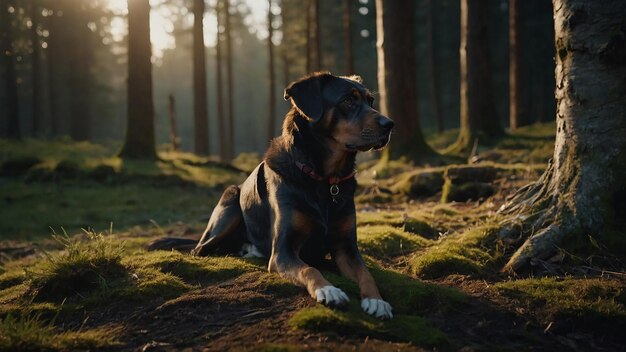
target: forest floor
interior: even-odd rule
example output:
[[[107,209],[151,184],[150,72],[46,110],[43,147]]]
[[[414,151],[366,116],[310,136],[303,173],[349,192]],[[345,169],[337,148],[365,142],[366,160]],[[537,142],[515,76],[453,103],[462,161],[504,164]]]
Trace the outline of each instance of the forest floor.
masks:
[[[224,185],[240,183],[258,160],[258,155],[241,155],[232,167],[184,153],[161,152],[159,162],[124,161],[114,157],[115,147],[64,141],[0,142],[0,350],[139,350],[143,351],[196,350],[253,350],[257,351],[346,350],[622,350],[626,342],[626,277],[623,253],[613,253],[593,236],[584,239],[596,250],[583,254],[566,247],[550,260],[534,262],[531,269],[517,277],[499,272],[511,250],[497,238],[498,209],[515,190],[539,177],[552,153],[554,125],[534,125],[480,148],[473,164],[419,167],[397,160],[386,165],[364,160],[359,164],[357,214],[359,246],[384,298],[394,307],[394,319],[381,322],[360,311],[357,285],[337,275],[330,263],[323,273],[334,284],[347,292],[352,300],[346,310],[332,310],[314,302],[303,289],[267,272],[264,261],[234,257],[197,258],[171,251],[145,252],[144,245],[163,235],[198,237]],[[435,146],[442,149],[454,139],[453,131],[429,140]]]

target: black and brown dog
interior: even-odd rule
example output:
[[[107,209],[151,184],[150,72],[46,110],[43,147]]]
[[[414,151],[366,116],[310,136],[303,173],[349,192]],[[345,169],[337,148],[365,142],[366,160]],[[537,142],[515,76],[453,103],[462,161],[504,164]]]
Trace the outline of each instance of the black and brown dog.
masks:
[[[357,247],[354,195],[356,184],[354,175],[356,152],[383,148],[389,141],[393,121],[372,108],[373,98],[358,76],[340,77],[325,73],[315,73],[290,84],[285,90],[284,98],[291,101],[292,107],[285,118],[281,135],[273,140],[263,159],[242,185],[227,188],[213,212],[203,236],[192,251],[193,255],[204,256],[214,253],[236,253],[269,259],[268,269],[307,288],[309,294],[319,302],[331,306],[340,306],[348,303],[348,296],[325,279],[316,267],[329,253],[341,274],[357,282],[360,288],[362,310],[379,318],[392,318],[392,308],[381,296],[371,275],[366,268]],[[180,248],[192,240],[166,238],[153,243],[150,249]]]

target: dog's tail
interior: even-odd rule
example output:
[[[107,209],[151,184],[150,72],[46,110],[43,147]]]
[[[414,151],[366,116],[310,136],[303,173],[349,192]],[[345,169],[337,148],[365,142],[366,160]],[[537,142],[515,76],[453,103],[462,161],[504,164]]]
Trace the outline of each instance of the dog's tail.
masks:
[[[174,250],[182,252],[190,253],[191,250],[195,248],[198,241],[193,239],[174,237],[165,237],[156,240],[151,243],[147,246],[147,251],[161,250],[165,250],[169,251]]]

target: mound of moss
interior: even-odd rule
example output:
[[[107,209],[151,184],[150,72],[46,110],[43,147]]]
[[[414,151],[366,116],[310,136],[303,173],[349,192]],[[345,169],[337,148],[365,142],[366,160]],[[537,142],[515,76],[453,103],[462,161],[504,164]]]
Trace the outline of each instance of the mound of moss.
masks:
[[[360,249],[362,253],[375,257],[384,258],[393,257],[412,252],[425,246],[429,245],[429,241],[420,236],[406,232],[400,229],[386,225],[375,225],[373,226],[363,226],[358,228],[357,236]]]

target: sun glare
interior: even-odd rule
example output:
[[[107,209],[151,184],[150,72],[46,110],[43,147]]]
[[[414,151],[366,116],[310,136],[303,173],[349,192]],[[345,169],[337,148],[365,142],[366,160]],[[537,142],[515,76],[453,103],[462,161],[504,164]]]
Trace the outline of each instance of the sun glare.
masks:
[[[173,34],[174,26],[172,19],[175,14],[173,8],[169,6],[163,6],[163,0],[150,0],[152,7],[150,24],[151,26],[151,39],[154,58],[158,60],[162,57],[165,50],[175,48],[176,44]],[[250,16],[246,20],[247,23],[257,34],[262,39],[267,36],[266,24],[267,2],[256,0],[245,0],[251,12]],[[111,22],[111,30],[114,41],[121,41],[127,33],[127,23],[124,17],[127,13],[127,0],[108,0],[108,6],[118,17],[113,18]],[[207,11],[203,20],[204,28],[205,45],[210,46],[215,45],[216,22],[215,14],[212,10],[213,2],[207,2]],[[190,26],[193,20],[191,12],[184,9],[178,9],[185,16]]]

